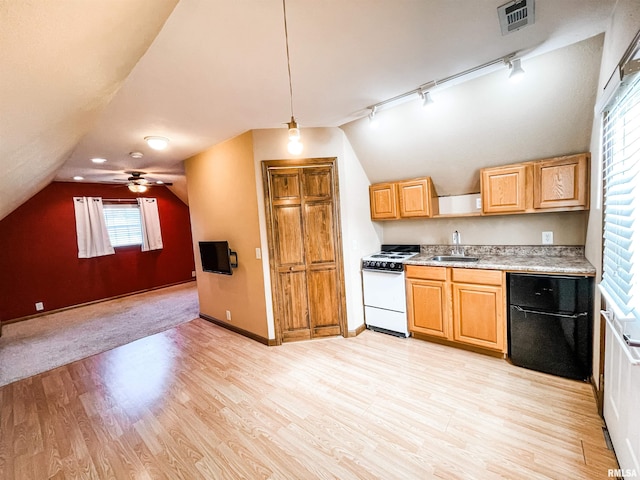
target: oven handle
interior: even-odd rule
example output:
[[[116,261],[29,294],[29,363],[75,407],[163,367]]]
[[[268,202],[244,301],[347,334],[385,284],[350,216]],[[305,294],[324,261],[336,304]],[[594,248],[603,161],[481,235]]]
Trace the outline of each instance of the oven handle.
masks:
[[[588,314],[587,312],[583,312],[575,314],[571,314],[571,315],[559,313],[545,312],[543,311],[526,309],[516,305],[511,305],[511,307],[522,313],[526,313],[542,315],[558,317],[565,318],[576,319],[580,317],[587,316]]]
[[[391,274],[400,275],[404,273],[404,270],[396,271],[388,270],[374,269],[366,268],[362,268],[363,273],[364,272],[374,272],[387,274]]]

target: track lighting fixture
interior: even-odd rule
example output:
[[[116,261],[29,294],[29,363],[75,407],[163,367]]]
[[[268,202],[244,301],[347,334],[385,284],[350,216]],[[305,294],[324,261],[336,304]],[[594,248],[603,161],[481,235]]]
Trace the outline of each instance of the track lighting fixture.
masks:
[[[434,101],[429,91],[420,91],[420,96],[422,100],[422,104],[423,108],[427,108],[434,104]]]
[[[293,155],[298,155],[302,153],[303,145],[301,142],[301,134],[297,123],[294,117],[293,108],[293,100],[292,85],[290,61],[289,44],[285,0],[283,0],[283,9],[284,27],[286,51],[289,84],[290,102],[291,120],[287,123],[288,127],[288,151]]]
[[[524,73],[525,73],[521,66],[521,59],[512,59],[508,64],[510,69],[509,80],[516,83],[523,79]]]
[[[521,60],[515,58],[517,51],[490,61],[444,78],[435,80],[425,83],[414,89],[400,94],[367,107],[370,112],[368,115],[371,127],[375,126],[375,115],[380,108],[400,103],[412,96],[419,95],[425,108],[434,103],[430,92],[435,88],[439,88],[445,83],[455,84],[460,83],[465,80],[476,77],[487,72],[479,73],[490,67],[494,67],[499,64],[507,65],[511,70],[509,77],[514,80],[522,75],[524,71],[521,66]]]
[[[368,114],[369,124],[370,128],[377,128],[378,124],[378,121],[376,117],[377,111],[377,106],[372,106],[374,107],[369,107],[370,111],[369,116]]]

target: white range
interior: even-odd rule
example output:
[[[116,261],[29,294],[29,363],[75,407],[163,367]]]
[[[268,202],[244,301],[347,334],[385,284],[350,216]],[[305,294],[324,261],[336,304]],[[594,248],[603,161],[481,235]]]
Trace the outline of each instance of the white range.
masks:
[[[381,251],[363,258],[362,265],[363,290],[365,313],[365,321],[367,328],[398,336],[409,337],[406,307],[404,261],[420,253],[420,245],[382,245]]]

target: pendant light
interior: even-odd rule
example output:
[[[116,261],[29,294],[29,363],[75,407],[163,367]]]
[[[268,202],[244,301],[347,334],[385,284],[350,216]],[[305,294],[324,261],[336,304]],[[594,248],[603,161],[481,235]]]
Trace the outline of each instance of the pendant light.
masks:
[[[283,7],[284,25],[286,49],[288,74],[290,99],[291,120],[287,123],[288,127],[288,152],[294,155],[298,155],[302,153],[303,145],[301,142],[301,137],[300,130],[294,116],[293,109],[293,99],[289,47],[289,46],[286,11],[286,5],[285,0],[283,0]]]

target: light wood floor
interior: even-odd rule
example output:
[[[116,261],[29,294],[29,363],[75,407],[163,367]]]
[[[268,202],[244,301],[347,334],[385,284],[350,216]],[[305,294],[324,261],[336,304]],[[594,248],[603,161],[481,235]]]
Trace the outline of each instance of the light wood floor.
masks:
[[[590,385],[513,367],[503,360],[414,339],[402,339],[368,331],[352,339],[335,338],[268,347],[198,319],[171,330],[0,388],[0,479],[132,478],[201,479],[310,479],[321,478],[358,479],[606,479],[608,468],[617,468],[613,453],[607,451]]]

